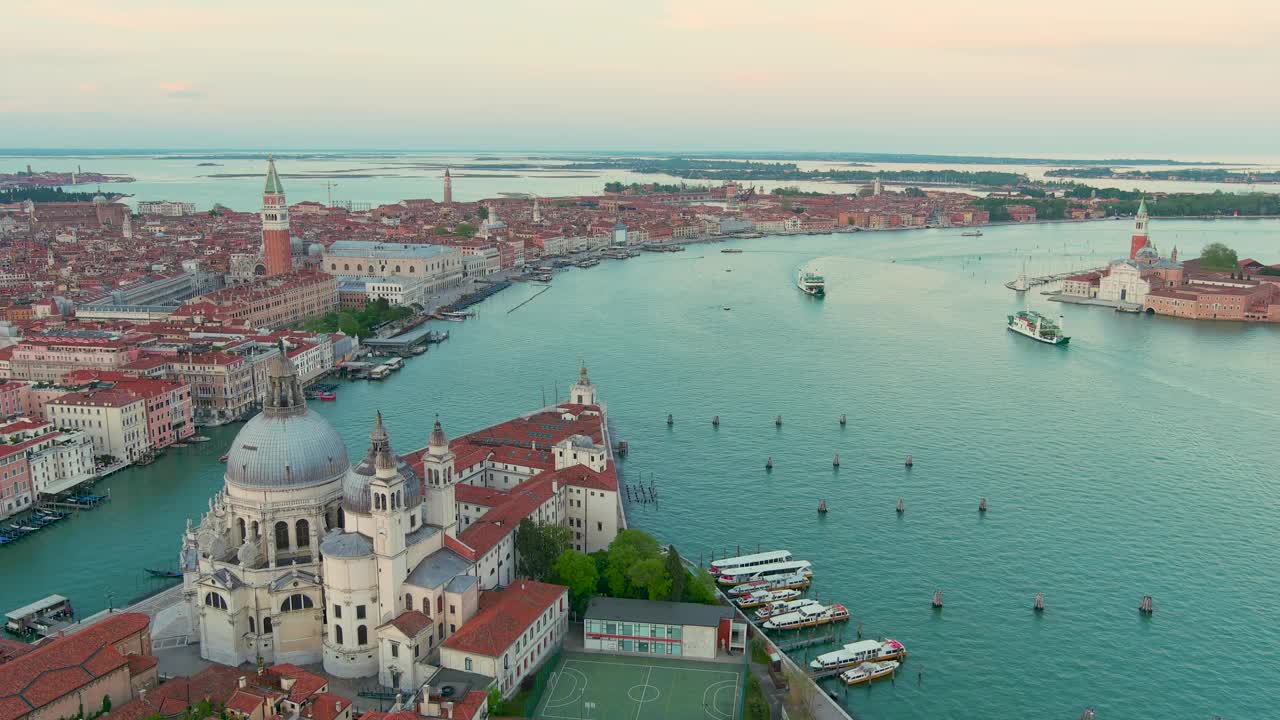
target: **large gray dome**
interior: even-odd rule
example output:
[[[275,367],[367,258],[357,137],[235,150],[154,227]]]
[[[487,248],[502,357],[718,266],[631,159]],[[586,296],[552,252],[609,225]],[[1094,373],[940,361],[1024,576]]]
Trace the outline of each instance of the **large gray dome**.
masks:
[[[228,454],[225,478],[228,484],[247,489],[294,489],[320,485],[340,479],[350,467],[344,441],[327,420],[309,411],[295,372],[282,341],[276,357],[271,359],[267,374],[269,386],[262,413],[251,419],[238,433]]]
[[[308,487],[337,480],[344,476],[350,465],[344,441],[329,422],[315,413],[308,411],[301,414],[283,417],[274,417],[264,413],[253,417],[237,434],[227,458],[226,481],[237,486],[252,489],[279,489]]]

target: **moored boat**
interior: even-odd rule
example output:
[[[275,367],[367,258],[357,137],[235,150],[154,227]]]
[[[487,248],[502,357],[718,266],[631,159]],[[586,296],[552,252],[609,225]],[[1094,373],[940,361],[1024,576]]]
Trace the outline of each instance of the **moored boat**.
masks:
[[[883,662],[864,663],[854,668],[844,671],[839,678],[848,685],[867,683],[881,678],[893,675],[901,664],[895,661],[885,661]]]
[[[803,607],[795,611],[785,613],[771,617],[761,625],[765,630],[788,630],[814,626],[836,622],[847,621],[851,615],[846,607],[841,604],[834,604],[829,606],[817,605]]]
[[[983,236],[982,230],[973,230],[971,231],[965,231],[961,233],[961,237],[979,237]]]
[[[711,562],[708,570],[713,576],[725,571],[747,567],[759,566],[779,562],[784,562],[792,559],[792,554],[786,550],[774,550],[738,556],[722,558]]]
[[[811,585],[811,577],[802,573],[794,573],[794,574],[768,579],[755,580],[729,588],[725,591],[731,598],[753,592],[784,589],[804,589]]]
[[[746,609],[763,606],[771,603],[798,599],[802,591],[795,589],[786,589],[784,590],[768,590],[760,591],[741,596],[735,601],[739,608]]]
[[[798,273],[797,278],[797,287],[803,292],[811,296],[820,297],[824,296],[825,292],[825,281],[822,275],[801,269]]]
[[[813,606],[821,607],[821,603],[816,600],[810,599],[795,599],[797,600],[783,601],[770,604],[757,609],[755,615],[758,620],[763,621],[775,616],[779,616],[798,611],[803,608]]]
[[[891,639],[882,640],[864,640],[844,645],[841,649],[820,655],[810,663],[810,670],[819,672],[849,667],[867,662],[898,661],[905,659],[907,652],[901,642]]]
[[[1060,315],[1057,323],[1035,311],[1029,310],[1023,310],[1007,316],[1009,330],[1046,344],[1065,346],[1069,343],[1070,337],[1062,334],[1063,319]]]
[[[735,254],[742,253],[744,250],[737,248],[723,248],[720,252],[727,254]]]
[[[808,577],[812,577],[811,565],[808,561],[798,560],[784,561],[725,570],[718,574],[717,582],[721,585],[730,587],[754,580],[772,580],[797,574],[802,574]]]

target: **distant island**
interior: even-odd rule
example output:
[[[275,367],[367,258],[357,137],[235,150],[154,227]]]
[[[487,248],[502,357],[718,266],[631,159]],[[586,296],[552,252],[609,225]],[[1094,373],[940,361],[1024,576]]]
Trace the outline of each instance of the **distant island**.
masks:
[[[12,173],[0,173],[0,190],[7,190],[107,183],[123,183],[136,181],[133,177],[122,175],[112,175],[90,172],[71,171],[67,172],[34,170],[28,164],[25,170]]]
[[[1225,164],[1214,161],[1181,161],[1169,159],[1064,159],[1021,157],[952,155],[849,152],[736,152],[680,153],[659,152],[648,156],[660,158],[781,160],[804,161],[830,161],[868,163],[890,163],[1011,165],[1108,166],[1141,165],[1184,166],[1200,166]],[[643,155],[643,153],[627,153],[627,155]],[[602,157],[621,157],[618,155],[606,155]],[[567,157],[560,159],[573,160]]]
[[[98,194],[94,192],[79,192],[65,191],[60,187],[29,187],[0,190],[0,205],[12,204],[29,200],[36,203],[59,202],[89,202]],[[114,194],[106,196],[108,200],[114,200],[122,196]]]
[[[942,169],[900,170],[889,171],[828,169],[805,170],[790,162],[763,162],[747,160],[719,160],[672,157],[668,158],[622,158],[569,164],[563,169],[576,170],[622,170],[650,174],[664,174],[687,179],[729,181],[792,181],[869,182],[878,179],[883,182],[946,186],[1013,187],[1029,182],[1025,175],[1013,172]]]
[[[1262,172],[1240,171],[1217,168],[1191,168],[1171,170],[1121,170],[1105,167],[1069,168],[1049,170],[1044,174],[1049,177],[1058,177],[1090,179],[1143,180],[1238,183],[1242,184],[1257,183],[1280,183],[1280,172]]]

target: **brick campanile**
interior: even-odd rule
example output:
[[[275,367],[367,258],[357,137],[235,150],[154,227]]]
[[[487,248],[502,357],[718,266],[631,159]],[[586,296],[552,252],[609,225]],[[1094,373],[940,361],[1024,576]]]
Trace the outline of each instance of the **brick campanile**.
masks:
[[[1142,198],[1136,217],[1134,232],[1131,238],[1131,242],[1130,259],[1134,259],[1138,251],[1147,245],[1149,241],[1148,230],[1148,226],[1149,218],[1145,203],[1145,198]]]
[[[269,155],[268,166],[261,213],[262,225],[262,253],[267,277],[284,274],[292,270],[289,217],[285,194],[277,174],[273,158]]]

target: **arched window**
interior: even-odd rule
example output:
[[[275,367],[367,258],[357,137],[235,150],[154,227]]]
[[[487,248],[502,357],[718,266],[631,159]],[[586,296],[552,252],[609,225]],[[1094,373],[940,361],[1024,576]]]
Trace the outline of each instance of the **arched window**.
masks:
[[[349,264],[345,263],[343,265],[344,271],[349,271]]]
[[[254,616],[248,616],[248,626],[250,634],[256,634],[256,622]]]
[[[363,271],[363,269],[362,264],[357,264],[357,271]]]
[[[259,525],[258,521],[253,521],[251,527],[252,533],[252,537],[256,539],[259,537]]]
[[[331,263],[331,270],[336,270],[336,263]]]
[[[226,601],[220,594],[213,592],[208,592],[204,598],[204,604],[207,606],[222,610],[227,610],[228,608]]]
[[[334,625],[335,635],[335,641],[337,645],[343,645],[343,636],[342,627],[338,625]]]
[[[398,275],[401,271],[401,267],[400,265],[396,265],[395,267],[395,271]]]
[[[277,550],[289,550],[289,527],[287,522],[279,521],[274,525],[275,543]]]
[[[264,617],[262,622],[263,634],[272,634],[273,630],[273,625],[271,617]]]
[[[357,629],[357,644],[362,646],[367,644],[368,638],[367,626],[361,624]]]
[[[410,611],[413,609],[413,605],[412,598],[411,594],[405,593],[405,605],[406,611]]]
[[[237,522],[239,533],[239,540],[242,545],[246,541],[246,526],[244,518],[239,518]]]
[[[309,523],[306,519],[301,519],[296,522],[295,529],[296,544],[298,548],[305,547],[309,547],[310,540],[309,537]]]
[[[345,529],[345,514],[343,508],[339,507],[337,510],[337,527],[341,529]]]
[[[310,608],[314,607],[313,602],[308,596],[301,594],[294,594],[285,599],[281,606],[281,612],[287,612]]]
[[[429,598],[424,596],[421,603],[421,610],[423,614],[430,615],[430,603]]]
[[[437,596],[437,613],[443,613],[443,594]]]
[[[468,672],[472,671],[473,667],[473,663],[471,658],[468,657],[464,659],[464,669]]]

